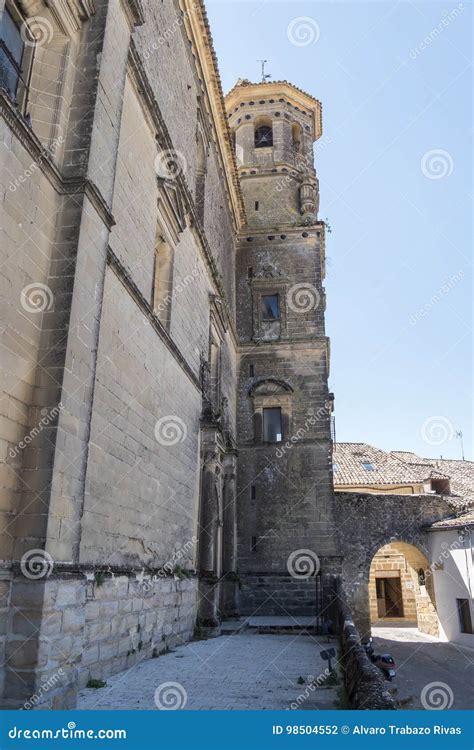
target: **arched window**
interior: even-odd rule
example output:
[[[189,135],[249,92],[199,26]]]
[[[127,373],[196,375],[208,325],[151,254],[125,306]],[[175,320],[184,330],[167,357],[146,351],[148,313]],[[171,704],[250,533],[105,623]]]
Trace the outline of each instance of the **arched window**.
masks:
[[[300,153],[302,149],[302,130],[301,126],[297,123],[293,123],[292,128],[292,143],[293,149],[296,153]]]
[[[271,124],[262,124],[255,129],[255,148],[272,147],[273,145],[273,134]]]
[[[170,328],[171,310],[173,295],[173,270],[174,256],[173,251],[168,242],[166,242],[162,236],[158,234],[155,253],[154,285],[153,290],[153,307],[155,313],[167,330]]]
[[[199,219],[202,223],[204,222],[205,202],[205,184],[207,169],[207,151],[202,134],[199,130],[197,136],[197,161],[196,176],[195,197],[196,209]]]

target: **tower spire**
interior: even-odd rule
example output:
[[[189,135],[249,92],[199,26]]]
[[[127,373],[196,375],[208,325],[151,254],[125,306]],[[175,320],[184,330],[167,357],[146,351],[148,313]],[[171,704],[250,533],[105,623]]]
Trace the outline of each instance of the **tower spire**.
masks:
[[[261,82],[264,83],[272,77],[272,75],[268,73],[265,73],[265,65],[268,61],[265,59],[260,59],[256,61],[261,63]]]

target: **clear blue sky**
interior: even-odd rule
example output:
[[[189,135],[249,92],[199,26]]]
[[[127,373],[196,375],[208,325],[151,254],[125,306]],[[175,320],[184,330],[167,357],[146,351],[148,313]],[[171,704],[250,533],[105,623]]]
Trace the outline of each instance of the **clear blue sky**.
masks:
[[[472,81],[472,3],[402,2],[256,2],[207,0],[207,7],[225,93],[239,77],[259,80],[259,58],[266,58],[273,79],[287,79],[322,100],[324,136],[315,149],[321,192],[320,218],[328,219],[333,231],[328,237],[327,330],[333,344],[330,385],[335,394],[337,440],[366,442],[385,449],[412,450],[424,456],[460,457],[460,444],[452,432],[463,429],[466,458],[472,459],[472,252]]]

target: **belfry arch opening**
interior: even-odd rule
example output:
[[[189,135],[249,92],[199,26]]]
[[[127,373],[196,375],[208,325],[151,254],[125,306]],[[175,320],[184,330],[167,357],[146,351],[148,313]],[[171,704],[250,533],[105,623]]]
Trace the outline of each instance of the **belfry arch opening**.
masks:
[[[435,636],[439,636],[439,622],[435,598],[433,579],[428,560],[423,552],[414,545],[396,540],[382,546],[372,558],[369,574],[369,602],[371,626],[398,625],[408,627],[417,627],[419,631]]]

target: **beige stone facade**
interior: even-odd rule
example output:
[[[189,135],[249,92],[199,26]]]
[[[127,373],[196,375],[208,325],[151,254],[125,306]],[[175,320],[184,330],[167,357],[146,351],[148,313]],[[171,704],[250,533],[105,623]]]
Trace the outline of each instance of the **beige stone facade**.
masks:
[[[324,600],[314,581],[299,581],[286,569],[289,554],[302,548],[317,556],[327,580],[338,564],[332,509],[328,379],[329,349],[324,327],[324,224],[318,220],[318,185],[311,146],[321,133],[320,102],[286,82],[261,86],[240,81],[224,102],[204,8],[187,0],[62,0],[0,0],[1,19],[24,52],[20,59],[9,58],[1,69],[2,185],[2,329],[0,607],[1,697],[7,707],[73,707],[78,687],[111,674],[193,636],[195,625],[212,636],[223,617],[246,611],[263,592],[255,577],[264,574],[264,611],[271,612],[275,596],[287,611],[305,613]],[[284,428],[272,444],[262,440],[267,408],[282,410]],[[279,296],[278,320],[261,317],[263,298]],[[254,141],[261,124],[272,129],[273,145],[259,149]]]

